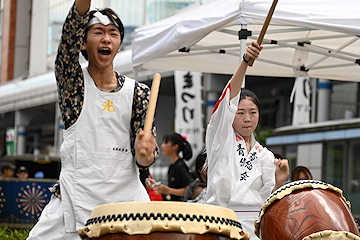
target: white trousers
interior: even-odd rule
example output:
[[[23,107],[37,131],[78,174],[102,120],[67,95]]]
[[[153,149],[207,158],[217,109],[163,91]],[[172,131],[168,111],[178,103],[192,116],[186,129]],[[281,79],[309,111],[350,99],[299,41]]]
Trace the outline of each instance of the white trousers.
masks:
[[[250,240],[259,240],[259,239],[254,232],[254,222],[258,219],[245,219],[247,220],[242,219],[244,220],[239,220],[239,221],[241,224],[243,230],[249,233],[250,233]]]
[[[250,234],[250,240],[259,240],[254,231],[255,229],[255,221],[258,220],[258,212],[253,212],[249,213],[243,212],[236,212],[237,217],[242,227],[242,229]]]
[[[36,224],[31,230],[27,239],[28,240],[81,240],[80,236],[79,236],[78,232],[65,232],[65,228],[64,215],[61,200],[53,195],[52,195],[49,203],[45,207],[40,215],[39,220]]]

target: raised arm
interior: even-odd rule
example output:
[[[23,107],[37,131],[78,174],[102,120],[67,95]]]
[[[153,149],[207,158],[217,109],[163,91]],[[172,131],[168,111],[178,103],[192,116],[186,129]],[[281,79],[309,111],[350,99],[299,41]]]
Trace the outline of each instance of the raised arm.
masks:
[[[76,0],[76,8],[78,12],[81,15],[79,16],[84,16],[87,12],[89,9],[91,4],[91,0]]]
[[[77,10],[78,1],[84,10],[85,7],[81,0],[77,0],[72,6],[66,18],[62,29],[62,33],[55,61],[55,73],[58,87],[59,103],[63,118],[65,129],[68,129],[71,125],[75,123],[82,109],[83,97],[83,78],[81,66],[79,62],[79,55],[84,34],[88,20],[85,13],[85,15],[81,17]],[[90,1],[85,1],[89,6]]]
[[[243,58],[244,58],[241,62],[238,68],[234,74],[231,79],[230,86],[230,97],[231,99],[235,97],[239,92],[241,88],[248,64],[247,63],[250,59],[251,58],[255,59],[258,57],[262,47],[255,41],[254,40],[250,46],[249,45],[246,52]]]

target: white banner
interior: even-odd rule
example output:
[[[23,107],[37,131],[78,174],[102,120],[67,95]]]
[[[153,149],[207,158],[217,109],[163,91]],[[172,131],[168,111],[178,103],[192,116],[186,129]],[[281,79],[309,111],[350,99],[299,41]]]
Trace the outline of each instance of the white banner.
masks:
[[[193,152],[193,157],[188,165],[193,165],[194,160],[201,152],[205,145],[203,136],[204,130],[203,121],[204,117],[202,109],[203,104],[202,97],[202,86],[201,84],[202,74],[198,72],[175,71],[174,81],[175,83],[175,98],[176,102],[175,117],[175,132],[176,132],[182,135],[186,135],[188,141],[191,145]],[[190,169],[191,171],[194,169]]]
[[[296,80],[296,88],[294,105],[293,114],[292,125],[297,125],[306,124],[310,122],[310,96],[311,92],[310,87],[310,81],[308,77],[298,77]]]

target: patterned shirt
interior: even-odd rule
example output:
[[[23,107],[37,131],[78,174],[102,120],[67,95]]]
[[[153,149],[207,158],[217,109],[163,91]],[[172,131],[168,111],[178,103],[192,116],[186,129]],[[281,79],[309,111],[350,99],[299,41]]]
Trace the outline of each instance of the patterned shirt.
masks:
[[[79,56],[81,45],[89,18],[89,14],[82,16],[79,15],[74,4],[70,10],[63,26],[61,38],[55,63],[55,73],[57,82],[60,108],[64,124],[64,128],[67,129],[74,124],[80,115],[84,100],[84,78],[81,66],[79,62]],[[134,157],[135,155],[135,148],[134,150],[135,137],[139,130],[144,128],[144,121],[149,100],[150,90],[148,86],[142,83],[135,82],[131,119],[131,150]],[[119,85],[113,90],[110,92],[116,92],[121,89],[125,81],[125,77],[115,71]],[[156,130],[153,123],[152,133],[156,138]],[[158,156],[159,149],[157,147],[155,155]]]

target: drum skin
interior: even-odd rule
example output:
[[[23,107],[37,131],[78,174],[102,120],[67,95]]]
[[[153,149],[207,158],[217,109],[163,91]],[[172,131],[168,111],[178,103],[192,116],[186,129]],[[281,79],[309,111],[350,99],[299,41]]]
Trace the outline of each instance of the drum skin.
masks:
[[[125,233],[107,234],[95,239],[97,240],[171,240],[225,240],[230,240],[231,238],[225,236],[221,236],[214,234],[187,234],[177,233],[157,232],[152,232],[154,233],[139,235],[129,235]],[[83,238],[86,240],[96,240],[94,239],[96,238]]]
[[[200,204],[195,203],[151,201],[152,202],[126,202],[101,205],[93,209],[90,217],[83,228],[78,229],[79,234],[82,239],[95,240],[142,239],[159,240],[157,239],[192,240],[249,240],[250,234],[242,230],[241,225],[237,219],[236,214],[233,210],[219,206]]]
[[[260,225],[260,239],[264,240],[283,239],[289,239],[300,240],[310,234],[326,230],[341,231],[347,231],[359,236],[359,230],[351,212],[343,199],[339,195],[332,191],[325,189],[313,189],[309,189],[297,190],[271,204],[266,210],[262,218]]]

